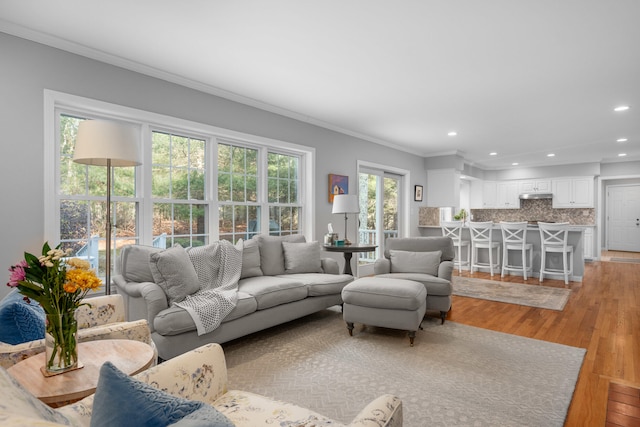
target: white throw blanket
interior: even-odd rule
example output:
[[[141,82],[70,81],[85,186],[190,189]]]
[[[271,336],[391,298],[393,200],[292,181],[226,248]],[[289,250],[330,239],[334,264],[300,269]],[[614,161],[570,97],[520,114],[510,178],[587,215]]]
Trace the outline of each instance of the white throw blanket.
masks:
[[[189,248],[188,253],[197,273],[200,283],[200,290],[193,294],[188,296],[180,302],[174,304],[186,310],[192,317],[196,325],[198,335],[203,335],[216,329],[222,321],[236,306],[238,283],[241,274],[242,262],[242,245],[239,249],[228,241],[223,240],[203,247]]]

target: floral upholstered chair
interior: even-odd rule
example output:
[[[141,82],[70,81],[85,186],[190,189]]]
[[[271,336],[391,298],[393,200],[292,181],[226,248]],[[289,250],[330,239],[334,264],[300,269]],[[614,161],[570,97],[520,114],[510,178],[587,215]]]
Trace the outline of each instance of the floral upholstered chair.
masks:
[[[100,385],[109,382],[109,369],[102,368],[96,393],[78,402],[54,410],[37,401],[0,367],[0,420],[3,426],[42,425],[51,426],[69,425],[73,426],[112,425],[118,424],[111,417],[130,421],[129,425],[180,425],[183,418],[188,422],[183,425],[257,426],[279,426],[314,427],[327,426],[340,427],[345,425],[312,411],[292,404],[275,400],[245,391],[228,391],[226,363],[222,348],[219,344],[211,343],[171,359],[138,374],[132,378],[123,374],[107,388]],[[396,397],[387,394],[379,397],[368,403],[348,426],[356,427],[402,427],[402,401]],[[201,413],[195,424],[191,424],[197,412]],[[124,385],[119,390],[117,381]],[[126,399],[127,404],[117,404]]]
[[[79,342],[107,339],[127,339],[141,341],[155,347],[151,338],[150,331],[146,320],[140,320],[129,322],[125,321],[125,312],[123,299],[121,295],[115,294],[84,299],[91,305],[83,305],[77,310],[78,332],[78,338]],[[32,341],[16,344],[10,344],[0,341],[0,366],[7,368],[35,354],[45,352],[44,338]]]

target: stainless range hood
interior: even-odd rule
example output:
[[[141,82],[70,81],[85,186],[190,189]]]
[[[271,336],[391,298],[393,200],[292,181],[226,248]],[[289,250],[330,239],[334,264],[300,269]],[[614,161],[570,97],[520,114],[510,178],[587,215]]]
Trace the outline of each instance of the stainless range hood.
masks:
[[[525,194],[520,194],[519,198],[522,199],[528,200],[537,199],[552,199],[553,196],[552,193],[523,193]]]

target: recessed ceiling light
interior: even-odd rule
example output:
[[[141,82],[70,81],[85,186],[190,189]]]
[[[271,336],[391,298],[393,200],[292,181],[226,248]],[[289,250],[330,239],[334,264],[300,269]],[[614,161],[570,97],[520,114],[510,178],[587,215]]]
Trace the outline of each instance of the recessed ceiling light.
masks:
[[[456,136],[457,134],[457,132],[453,131],[451,131],[446,135],[451,136]]]
[[[512,166],[516,166],[520,164],[518,162],[514,162],[513,164],[512,162]]]
[[[628,154],[624,153],[620,153],[619,152],[618,157],[624,157]]]
[[[497,154],[497,152],[490,152],[489,155],[492,156],[496,156]]]
[[[547,157],[555,157],[555,154],[554,153],[551,153],[547,154]]]
[[[616,141],[620,143],[626,142],[629,140],[626,138],[620,138],[616,140]]]
[[[622,105],[614,108],[614,111],[619,112],[625,111],[629,110],[630,106],[626,105]]]

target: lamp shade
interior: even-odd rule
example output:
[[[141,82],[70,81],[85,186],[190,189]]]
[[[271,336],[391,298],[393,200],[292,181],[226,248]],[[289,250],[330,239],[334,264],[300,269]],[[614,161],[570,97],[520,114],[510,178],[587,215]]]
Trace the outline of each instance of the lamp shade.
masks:
[[[343,194],[341,195],[335,195],[333,201],[332,214],[343,213],[359,213],[359,203],[357,195],[349,195]]]
[[[84,164],[102,166],[107,166],[107,160],[111,160],[111,166],[120,167],[136,166],[141,164],[141,157],[139,147],[139,132],[132,126],[109,121],[97,120],[85,120],[79,124],[74,152],[73,162]]]

